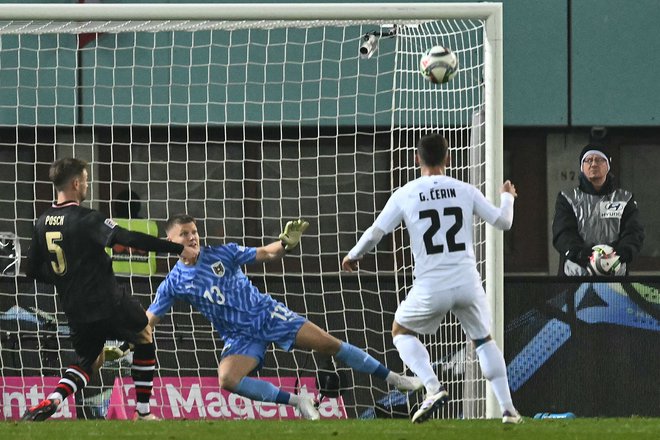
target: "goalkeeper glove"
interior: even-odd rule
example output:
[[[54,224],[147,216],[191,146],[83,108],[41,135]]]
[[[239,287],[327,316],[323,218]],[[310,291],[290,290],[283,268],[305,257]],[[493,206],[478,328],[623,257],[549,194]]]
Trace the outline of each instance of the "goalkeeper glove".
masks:
[[[289,251],[293,249],[299,244],[302,235],[304,231],[308,228],[309,224],[308,222],[302,219],[299,219],[287,222],[283,232],[279,235],[279,239],[280,239],[286,251]]]

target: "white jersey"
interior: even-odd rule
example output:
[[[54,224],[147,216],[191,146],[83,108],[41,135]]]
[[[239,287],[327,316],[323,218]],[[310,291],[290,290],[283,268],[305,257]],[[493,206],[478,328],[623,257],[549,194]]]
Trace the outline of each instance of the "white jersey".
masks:
[[[507,192],[502,194],[499,208],[490,203],[476,187],[444,175],[421,176],[394,192],[366,235],[374,234],[378,237],[391,232],[403,221],[407,228],[415,264],[414,274],[416,278],[442,278],[442,289],[470,282],[479,276],[476,267],[473,240],[473,214],[501,230],[510,229],[513,219],[513,196]],[[358,258],[370,250],[368,237],[364,237],[349,254],[349,258]]]

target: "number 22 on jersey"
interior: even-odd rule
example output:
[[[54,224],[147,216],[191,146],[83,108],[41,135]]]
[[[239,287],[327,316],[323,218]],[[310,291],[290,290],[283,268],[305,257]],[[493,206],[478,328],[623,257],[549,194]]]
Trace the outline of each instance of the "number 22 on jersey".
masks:
[[[441,218],[438,210],[432,209],[419,211],[419,219],[430,219],[431,223],[429,227],[423,235],[424,243],[427,254],[430,255],[441,253],[444,251],[444,244],[434,244],[433,239],[435,235],[441,228]],[[445,240],[447,244],[448,252],[464,251],[466,248],[465,243],[456,243],[456,236],[460,230],[463,224],[463,211],[458,207],[445,207],[443,211],[443,217],[454,217],[454,222],[447,230]]]

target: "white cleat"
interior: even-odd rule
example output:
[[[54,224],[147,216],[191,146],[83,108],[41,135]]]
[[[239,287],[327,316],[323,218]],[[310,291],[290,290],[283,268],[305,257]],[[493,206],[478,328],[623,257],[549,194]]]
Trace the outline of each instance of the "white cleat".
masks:
[[[436,411],[442,407],[442,405],[448,401],[448,392],[442,387],[437,393],[427,396],[413,416],[411,420],[414,423],[422,423],[429,419]]]
[[[505,411],[503,414],[502,421],[503,424],[519,424],[523,423],[523,418],[517,413],[513,414],[509,411]]]
[[[304,419],[316,421],[316,420],[320,420],[320,414],[317,409],[312,398],[303,396],[301,396],[297,407],[301,415]]]
[[[414,376],[406,376],[400,375],[396,387],[400,391],[418,391],[423,389],[424,385],[422,381],[418,377]]]

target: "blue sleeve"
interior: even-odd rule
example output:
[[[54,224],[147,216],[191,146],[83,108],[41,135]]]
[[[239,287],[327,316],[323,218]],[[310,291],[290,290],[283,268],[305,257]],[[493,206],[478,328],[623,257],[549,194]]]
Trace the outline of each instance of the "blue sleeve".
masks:
[[[229,250],[232,256],[234,262],[237,266],[241,266],[247,264],[253,263],[256,258],[256,248],[252,247],[248,247],[240,246],[234,243],[227,243],[224,247]]]
[[[163,317],[172,307],[176,298],[172,283],[168,276],[159,286],[156,293],[156,296],[151,305],[149,307],[147,311],[159,317]]]

